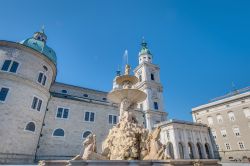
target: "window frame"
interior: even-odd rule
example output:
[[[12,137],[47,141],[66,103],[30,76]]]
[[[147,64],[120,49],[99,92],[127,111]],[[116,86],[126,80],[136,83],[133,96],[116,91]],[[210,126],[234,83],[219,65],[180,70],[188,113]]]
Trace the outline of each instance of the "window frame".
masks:
[[[159,105],[157,101],[155,101],[153,102],[154,110],[159,110]]]
[[[90,130],[86,130],[84,131],[83,131],[81,135],[81,139],[85,139],[91,134],[92,134],[94,133]],[[90,132],[90,134],[86,137],[85,138],[83,137],[84,133],[87,133],[85,132]]]
[[[220,131],[222,138],[227,138],[227,133],[226,129],[221,129]],[[224,135],[222,131],[225,131],[225,137]]]
[[[241,135],[239,127],[233,127],[232,129],[234,134],[236,137],[240,137]],[[238,135],[237,136],[237,134],[238,134]]]
[[[243,141],[238,141],[237,144],[240,150],[245,150],[246,149]],[[241,148],[240,142],[243,146],[243,148]]]
[[[31,102],[32,100],[31,105],[30,107],[32,111],[42,112],[42,108],[43,102],[44,100],[41,98],[35,95],[33,95]],[[36,104],[36,108],[31,107],[33,106],[33,102],[35,97],[38,99]],[[38,110],[39,101],[41,101],[40,109]]]
[[[70,108],[69,107],[57,106],[56,112],[55,115],[55,119],[66,120],[70,119],[69,118],[70,112]],[[58,109],[61,108],[63,109],[62,116],[61,117],[57,117]],[[67,118],[63,118],[65,108],[66,109],[68,109],[68,114]]]
[[[2,88],[4,88],[8,89],[8,91],[5,97],[5,100],[4,101],[0,100],[0,103],[4,103],[2,104],[6,103],[7,100],[10,92],[11,90],[11,88],[6,86],[1,86],[0,89],[1,92]]]
[[[84,122],[89,122],[94,123],[96,118],[95,114],[96,115],[96,112],[88,111],[84,111],[83,123]],[[85,117],[87,112],[89,112],[89,116],[88,120],[85,120]],[[94,120],[92,121],[90,121],[91,117],[91,113],[93,113],[94,115]]]
[[[114,114],[108,114],[108,124],[111,125],[116,125],[118,122],[118,116]],[[112,122],[110,124],[109,117],[112,116]],[[114,123],[114,117],[116,117],[116,123]]]
[[[44,74],[47,72],[42,71],[38,71],[38,76],[36,80],[37,83],[45,87],[48,80],[47,77],[48,79],[47,74]],[[39,82],[39,78],[40,74],[43,74],[41,80],[41,82]],[[45,84],[44,81],[44,77],[45,79]]]
[[[227,112],[228,117],[231,122],[234,122],[236,120],[235,115],[233,111],[228,111],[230,112]],[[232,118],[233,116],[233,120]]]
[[[35,134],[36,130],[36,122],[34,121],[30,121],[28,122],[27,122],[24,128],[24,131],[27,132]],[[35,130],[34,131],[28,130],[26,130],[27,125],[32,122],[33,122],[35,126]]]
[[[232,150],[230,143],[224,143],[224,146],[225,146],[225,150]],[[228,144],[228,147],[227,147],[227,144]],[[229,147],[229,148],[228,148]]]
[[[18,69],[20,68],[21,64],[19,61],[9,59],[5,59],[2,64],[2,66],[0,70],[2,72],[10,73],[17,74]],[[3,68],[3,66],[5,62],[6,61],[9,60],[10,61],[10,65],[9,65],[7,70],[6,71],[1,69]],[[10,71],[12,67],[14,62],[16,62],[18,65],[15,71],[16,72],[12,72]]]
[[[151,81],[155,81],[155,74],[154,73],[150,73],[150,77]]]
[[[58,128],[54,129],[52,133],[52,137],[61,138],[65,138],[65,130],[62,128]],[[55,136],[54,133],[57,129],[62,129],[64,133],[64,135],[62,136]]]

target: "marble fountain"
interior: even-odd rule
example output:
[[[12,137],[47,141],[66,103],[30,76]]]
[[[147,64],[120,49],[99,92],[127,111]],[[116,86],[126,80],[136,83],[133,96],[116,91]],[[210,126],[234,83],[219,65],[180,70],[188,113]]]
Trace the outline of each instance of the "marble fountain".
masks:
[[[124,75],[118,76],[115,80],[119,88],[113,89],[108,95],[108,99],[114,103],[120,104],[120,112],[119,123],[110,129],[109,133],[102,145],[102,153],[97,153],[96,144],[96,136],[93,134],[89,135],[83,142],[84,151],[69,161],[58,160],[50,161],[39,161],[40,166],[50,165],[57,166],[55,165],[83,166],[87,165],[92,166],[98,165],[111,166],[109,165],[118,166],[122,165],[145,166],[172,166],[176,165],[191,166],[217,166],[217,160],[206,159],[199,160],[171,159],[165,152],[166,147],[159,141],[161,128],[155,128],[151,133],[142,125],[138,123],[136,116],[134,114],[137,104],[145,100],[147,96],[143,91],[134,88],[139,79],[135,76],[130,75],[130,67],[127,63]]]

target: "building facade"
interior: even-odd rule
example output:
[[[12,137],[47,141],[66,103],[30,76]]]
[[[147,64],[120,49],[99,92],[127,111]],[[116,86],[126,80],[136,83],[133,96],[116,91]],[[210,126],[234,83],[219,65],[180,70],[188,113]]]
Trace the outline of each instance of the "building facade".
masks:
[[[210,134],[208,131],[209,129],[206,125],[180,120],[170,119],[172,120],[165,121],[155,125],[155,127],[161,127],[161,141],[165,146],[166,144],[166,154],[168,154],[171,158],[176,159],[212,159],[216,158],[216,150],[213,143],[212,142]]]
[[[250,87],[248,87],[243,89],[237,90],[226,95],[221,97],[216,98],[209,103],[193,108],[192,111],[193,120],[196,122],[206,124],[211,128],[211,132],[215,141],[216,146],[219,152],[220,157],[224,160],[239,161],[250,161],[250,99]]]
[[[30,163],[35,160],[48,159],[67,159],[71,158],[79,153],[81,149],[81,142],[91,133],[96,134],[97,142],[97,149],[101,152],[101,145],[111,128],[118,123],[119,117],[119,106],[107,100],[107,92],[60,83],[55,81],[57,72],[57,59],[56,54],[51,48],[47,46],[47,36],[42,29],[32,37],[19,43],[8,41],[0,41],[0,139],[0,163]],[[138,121],[150,130],[157,124],[162,124],[164,129],[162,135],[166,134],[165,130],[170,124],[178,127],[172,133],[171,138],[176,137],[178,141],[182,141],[185,148],[187,142],[179,139],[175,134],[180,135],[179,129],[186,126],[193,127],[202,132],[204,136],[199,138],[202,146],[208,143],[211,148],[212,144],[207,137],[208,133],[208,128],[203,125],[180,123],[163,123],[168,118],[164,108],[163,95],[163,87],[160,82],[159,67],[152,63],[152,55],[147,47],[147,43],[142,42],[142,47],[138,57],[139,61],[139,65],[134,69],[134,74],[138,77],[139,81],[135,87],[147,93],[147,99],[138,105],[138,109],[135,111]],[[174,155],[174,159],[183,158],[177,149]],[[205,153],[203,149],[200,158],[205,158]],[[185,149],[184,158],[189,158]],[[194,152],[194,158],[199,158],[196,152]],[[177,148],[177,144],[173,144],[173,148]],[[192,140],[193,144],[197,144],[197,141]],[[163,140],[164,144],[169,144]]]

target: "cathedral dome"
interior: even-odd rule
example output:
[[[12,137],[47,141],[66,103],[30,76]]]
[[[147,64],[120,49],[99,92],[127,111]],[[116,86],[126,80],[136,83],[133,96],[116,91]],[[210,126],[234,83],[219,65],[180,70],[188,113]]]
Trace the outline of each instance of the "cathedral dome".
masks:
[[[41,53],[51,60],[56,66],[57,60],[57,59],[55,51],[51,48],[46,45],[47,36],[46,35],[44,32],[44,29],[40,30],[42,31],[36,32],[34,33],[33,37],[27,39],[20,42],[20,44],[24,45],[37,51]]]
[[[150,51],[147,46],[147,44],[144,39],[143,37],[143,40],[141,44],[142,48],[141,46],[141,52],[140,50],[139,55],[144,55],[145,54],[152,55]]]

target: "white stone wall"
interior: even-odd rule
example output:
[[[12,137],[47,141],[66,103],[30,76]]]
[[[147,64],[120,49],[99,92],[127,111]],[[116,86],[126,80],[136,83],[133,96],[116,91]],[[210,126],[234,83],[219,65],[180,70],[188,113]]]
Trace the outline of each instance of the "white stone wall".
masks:
[[[16,73],[5,72],[0,70],[0,83],[0,88],[5,87],[10,89],[8,93],[5,101],[0,103],[0,137],[1,139],[0,144],[0,158],[4,158],[6,157],[1,157],[7,154],[13,158],[17,158],[23,155],[27,157],[27,161],[32,161],[35,154],[38,141],[46,107],[49,97],[49,88],[54,76],[52,70],[53,64],[51,64],[43,58],[33,55],[22,46],[22,47],[18,44],[5,42],[5,43],[0,42],[0,68],[1,70],[3,64],[5,60],[13,60],[18,62],[19,66]],[[37,83],[38,73],[43,69],[43,65],[46,65],[48,69],[47,74],[47,83],[45,87]],[[33,110],[31,107],[34,95],[42,100],[42,105],[40,111]],[[35,122],[35,132],[26,131],[25,128],[28,122]],[[5,162],[0,159],[0,163]]]

